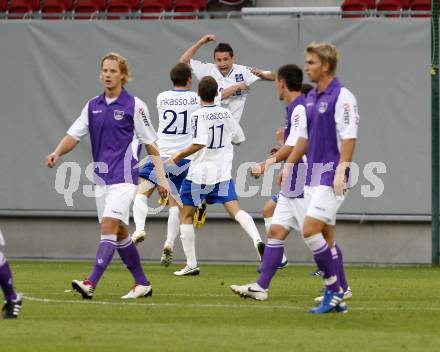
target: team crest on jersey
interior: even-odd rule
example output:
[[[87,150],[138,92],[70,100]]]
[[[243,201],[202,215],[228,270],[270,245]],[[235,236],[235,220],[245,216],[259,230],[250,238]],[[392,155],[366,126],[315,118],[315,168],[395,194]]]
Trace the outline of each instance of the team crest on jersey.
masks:
[[[114,119],[118,121],[122,120],[124,117],[124,111],[118,110],[114,110]]]
[[[327,110],[328,106],[328,102],[320,102],[318,109],[319,112],[321,113],[325,113]]]
[[[243,74],[235,74],[235,76],[236,82],[240,82],[244,81],[244,79]]]

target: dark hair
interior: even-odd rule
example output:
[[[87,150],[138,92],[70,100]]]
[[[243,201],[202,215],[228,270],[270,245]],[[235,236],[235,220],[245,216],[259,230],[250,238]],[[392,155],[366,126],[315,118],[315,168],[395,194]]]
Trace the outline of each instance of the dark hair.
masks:
[[[304,96],[308,96],[307,95],[311,89],[312,90],[314,88],[311,84],[305,83],[303,83],[301,88],[301,92]]]
[[[216,80],[211,76],[204,76],[200,81],[198,87],[198,95],[200,96],[201,100],[206,102],[210,102],[214,101],[215,97],[217,94],[218,86]]]
[[[184,63],[179,63],[173,67],[170,72],[170,78],[174,85],[175,86],[185,86],[188,82],[188,81],[192,76],[190,66]]]
[[[215,57],[215,53],[220,52],[228,52],[232,58],[234,56],[232,47],[227,43],[219,43],[214,50],[214,55]]]
[[[301,69],[296,65],[292,64],[288,64],[283,66],[279,68],[277,76],[278,76],[278,80],[283,80],[286,84],[289,91],[301,91],[303,77],[303,73]]]

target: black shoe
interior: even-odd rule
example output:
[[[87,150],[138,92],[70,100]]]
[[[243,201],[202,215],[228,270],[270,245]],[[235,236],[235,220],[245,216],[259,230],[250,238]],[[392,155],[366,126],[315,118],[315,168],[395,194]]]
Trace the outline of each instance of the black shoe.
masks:
[[[18,294],[16,300],[10,300],[6,301],[2,309],[2,317],[5,319],[15,319],[17,318],[21,308],[22,304],[22,299]]]
[[[256,247],[257,251],[258,254],[260,258],[260,262],[262,261],[263,255],[264,254],[265,244],[262,242],[258,242]]]

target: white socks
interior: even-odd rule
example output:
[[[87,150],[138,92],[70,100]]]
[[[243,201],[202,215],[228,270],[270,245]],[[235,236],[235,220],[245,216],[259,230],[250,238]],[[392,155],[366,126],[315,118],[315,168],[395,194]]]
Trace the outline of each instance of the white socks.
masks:
[[[172,248],[174,247],[174,243],[179,233],[180,222],[179,219],[179,208],[178,206],[174,206],[169,208],[169,213],[167,227],[167,238],[165,244],[166,245],[170,246]]]
[[[312,253],[314,253],[319,250],[326,246],[327,243],[322,234],[323,233],[319,233],[303,239],[305,243],[308,246]]]
[[[136,194],[134,201],[133,208],[133,216],[136,228],[136,232],[140,231],[145,229],[145,225],[146,219],[148,212],[148,197],[143,194]]]
[[[195,249],[195,233],[194,228],[192,224],[181,224],[180,226],[181,238],[183,249],[187,259],[187,265],[192,268],[196,267],[197,263]]]
[[[261,237],[255,224],[252,218],[248,213],[243,210],[239,210],[235,216],[235,219],[252,239],[254,243],[254,246],[256,246],[258,242],[262,242]]]

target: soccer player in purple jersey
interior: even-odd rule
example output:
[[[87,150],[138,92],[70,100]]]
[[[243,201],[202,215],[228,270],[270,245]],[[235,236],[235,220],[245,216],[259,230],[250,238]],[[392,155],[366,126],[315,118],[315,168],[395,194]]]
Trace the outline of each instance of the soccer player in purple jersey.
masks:
[[[284,252],[284,242],[292,228],[301,232],[306,208],[306,202],[303,195],[303,191],[307,169],[305,164],[297,163],[290,171],[292,180],[282,188],[276,206],[269,230],[267,243],[265,249],[259,277],[257,282],[245,285],[232,285],[231,288],[233,292],[245,297],[249,297],[259,300],[267,300],[270,282],[281,264]],[[280,99],[287,105],[286,116],[285,143],[279,150],[252,170],[252,176],[259,177],[271,164],[285,160],[296,147],[297,140],[301,137],[307,137],[306,112],[305,100],[301,92],[303,73],[299,67],[291,64],[283,66],[278,70],[276,85]]]
[[[0,286],[4,295],[4,299],[5,301],[2,310],[2,317],[5,319],[13,319],[17,318],[21,308],[22,302],[22,297],[18,294],[16,292],[13,285],[13,279],[9,264],[4,254],[0,250]],[[3,246],[5,244],[1,230],[0,231],[0,246]]]
[[[102,58],[100,75],[104,88],[104,93],[89,100],[82,111],[80,116],[69,129],[66,135],[51,154],[47,156],[46,163],[48,167],[53,168],[61,156],[73,150],[83,136],[90,133],[95,173],[95,195],[101,231],[101,240],[98,246],[93,271],[85,281],[73,280],[72,287],[86,299],[91,299],[100,279],[113,257],[115,250],[117,250],[123,262],[134,278],[135,284],[131,290],[120,298],[131,299],[152,295],[152,287],[142,268],[138,251],[128,234],[129,214],[130,206],[135,194],[138,181],[138,172],[137,161],[141,155],[138,141],[146,145],[147,152],[154,160],[158,176],[162,186],[159,190],[165,197],[168,187],[164,177],[164,171],[155,142],[157,138],[156,133],[151,124],[146,103],[126,91],[124,85],[132,79],[127,60],[117,53],[109,53]]]
[[[316,87],[306,97],[307,115],[307,126],[308,134],[307,138],[300,138],[296,148],[289,156],[286,163],[296,163],[306,150],[308,167],[305,194],[308,204],[303,230],[304,240],[311,251],[318,267],[322,273],[325,289],[323,298],[319,305],[308,312],[314,314],[321,314],[334,311],[339,312],[346,312],[347,308],[344,301],[344,291],[351,295],[345,277],[341,250],[334,242],[334,228],[336,220],[336,213],[343,202],[349,185],[349,166],[352,159],[356,143],[359,118],[356,98],[348,89],[343,86],[335,76],[339,56],[337,48],[333,45],[328,43],[312,43],[306,48],[305,59],[305,71],[309,80],[316,83]],[[285,176],[289,170],[284,168]]]

